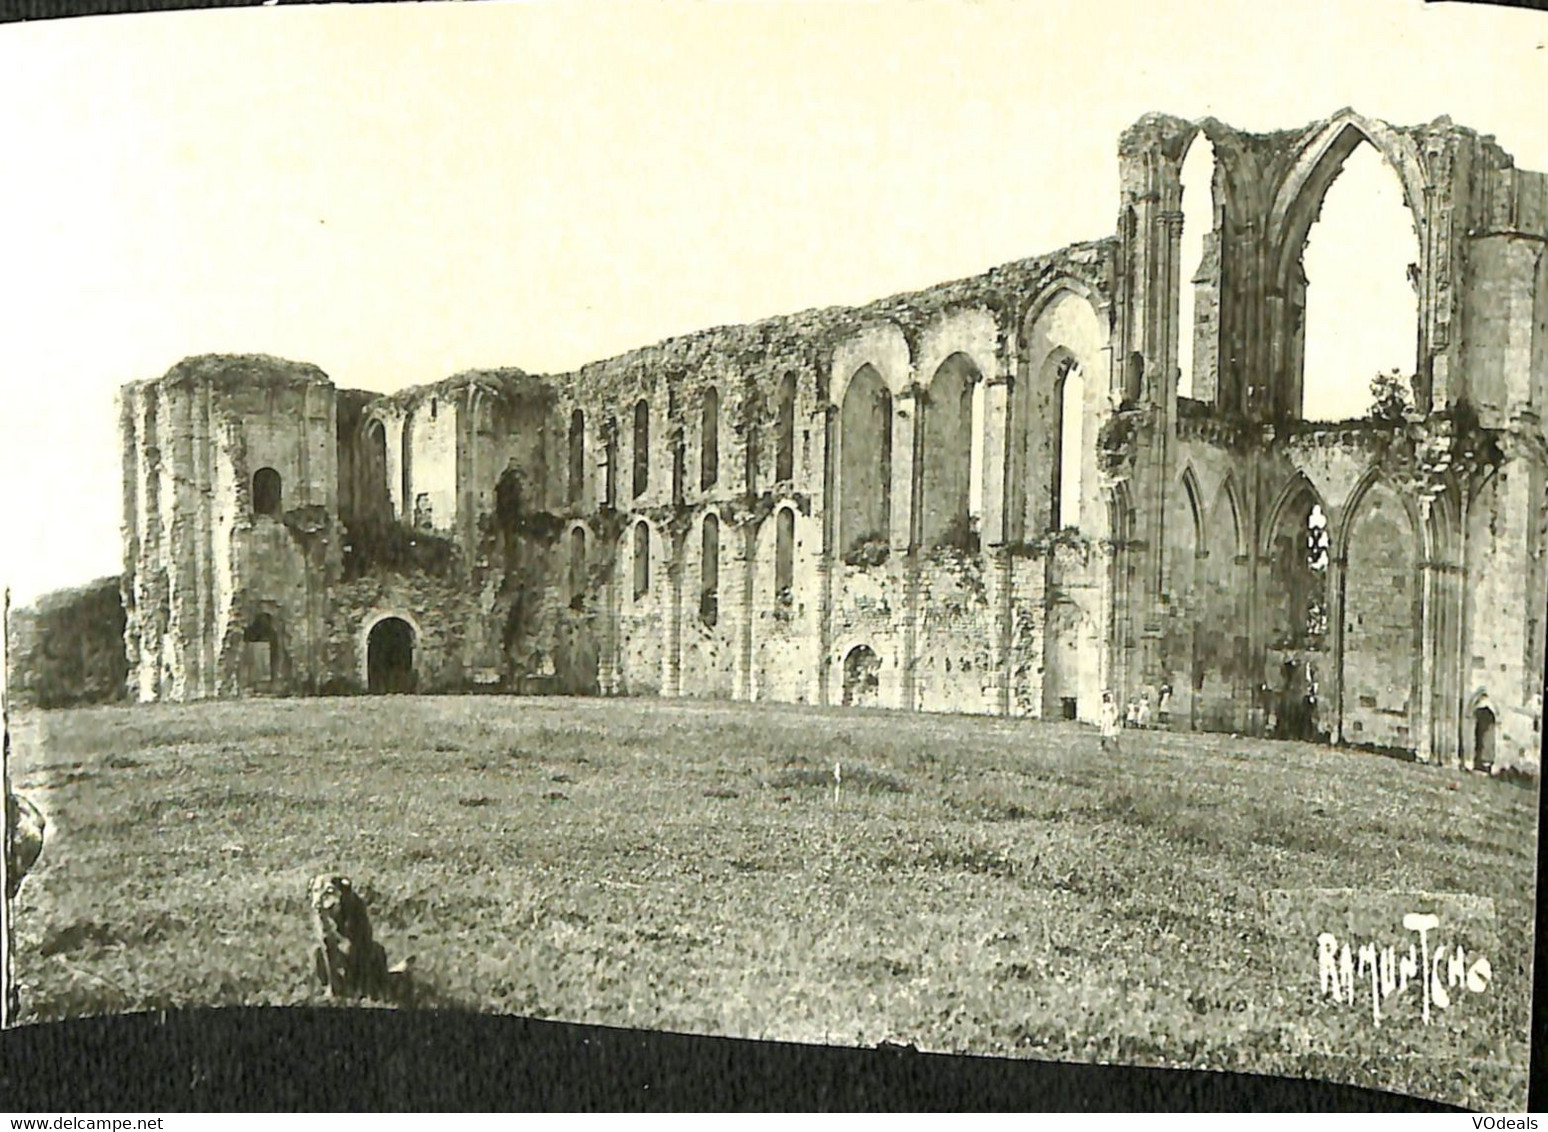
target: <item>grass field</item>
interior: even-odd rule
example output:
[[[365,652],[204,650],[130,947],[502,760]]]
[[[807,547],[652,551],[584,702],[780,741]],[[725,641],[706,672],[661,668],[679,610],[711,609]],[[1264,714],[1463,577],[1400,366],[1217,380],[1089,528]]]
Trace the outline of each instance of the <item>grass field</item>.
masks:
[[[1534,788],[1322,747],[1215,736],[1127,733],[1122,758],[1103,758],[1093,731],[1071,724],[677,701],[393,697],[105,708],[24,715],[16,729],[15,782],[48,812],[51,839],[17,903],[24,1008],[33,1020],[187,1005],[314,1003],[306,884],[315,872],[341,870],[355,878],[391,957],[416,956],[421,1004],[655,1029],[863,1045],[889,1040],[928,1050],[1310,1075],[1494,1109],[1525,1106],[1537,806]],[[1332,1031],[1318,1022],[1313,940],[1304,971],[1286,971],[1264,911],[1265,890],[1331,887],[1469,893],[1493,899],[1498,925],[1493,984],[1461,1025]],[[842,791],[835,802],[831,768],[842,762]]]

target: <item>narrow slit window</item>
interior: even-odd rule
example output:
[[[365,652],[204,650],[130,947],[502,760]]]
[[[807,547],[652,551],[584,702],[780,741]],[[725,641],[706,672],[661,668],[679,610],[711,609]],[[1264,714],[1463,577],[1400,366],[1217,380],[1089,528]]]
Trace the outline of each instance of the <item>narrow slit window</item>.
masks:
[[[650,412],[648,402],[641,398],[634,407],[633,438],[633,493],[636,498],[643,495],[648,488],[650,460]]]
[[[787,506],[779,511],[777,519],[776,542],[776,599],[779,605],[787,607],[792,604],[793,598],[794,514]]]
[[[777,444],[775,481],[780,482],[792,480],[794,471],[794,421],[796,390],[796,379],[794,374],[785,376],[781,383],[777,407],[776,430]]]
[[[640,601],[650,590],[650,562],[651,542],[648,524],[641,520],[636,525],[634,531],[634,560],[633,564],[634,580],[634,599]]]
[[[718,622],[718,560],[719,556],[718,519],[714,514],[705,517],[702,531],[700,617],[705,625],[712,627]]]
[[[586,555],[586,535],[584,529],[576,527],[570,533],[569,575],[570,607],[578,611],[584,604],[587,580]]]
[[[719,418],[720,408],[718,391],[712,387],[705,392],[702,412],[701,433],[700,489],[706,491],[712,488],[718,480],[719,432]]]
[[[585,471],[585,418],[583,410],[575,409],[571,415],[569,434],[568,485],[568,502],[573,505],[580,503],[583,495]]]

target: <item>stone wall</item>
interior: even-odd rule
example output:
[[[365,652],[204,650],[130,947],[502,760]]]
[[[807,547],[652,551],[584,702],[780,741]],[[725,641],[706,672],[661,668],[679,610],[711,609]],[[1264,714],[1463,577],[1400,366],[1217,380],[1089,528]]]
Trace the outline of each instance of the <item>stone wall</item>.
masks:
[[[54,708],[122,700],[126,692],[127,664],[124,652],[125,615],[122,604],[121,577],[102,578],[88,585],[45,595],[30,606],[11,610],[6,647],[7,667],[6,692],[12,704]]]
[[[1171,727],[1323,735],[1449,761],[1472,760],[1485,722],[1494,766],[1536,761],[1548,550],[1548,441],[1540,424],[1548,374],[1548,181],[1517,169],[1493,141],[1449,122],[1398,128],[1346,111],[1304,129],[1252,136],[1219,123],[1148,115],[1122,136],[1116,235],[858,308],[828,308],[688,334],[555,376],[480,370],[383,398],[335,390],[317,370],[271,359],[196,359],[124,392],[127,650],[136,694],[147,699],[367,685],[370,626],[389,614],[412,626],[416,687],[733,698],[1096,719],[1105,689],[1123,701],[1171,690]],[[1419,236],[1413,411],[1316,426],[1302,421],[1307,233],[1341,164],[1359,144],[1375,146],[1403,184]],[[1213,225],[1198,273],[1181,278],[1181,162],[1200,135],[1214,146]],[[269,514],[256,504],[254,473],[277,472],[284,501]],[[1193,340],[1193,396],[1178,396],[1179,342]],[[1199,296],[1193,325],[1179,325],[1182,287]],[[268,676],[254,680],[254,660],[273,629]]]
[[[332,386],[316,368],[260,356],[190,358],[156,381],[126,386],[119,401],[125,446],[125,637],[132,689],[137,699],[197,699],[256,690],[291,692],[314,690],[324,671],[320,643],[327,630],[327,587],[337,571],[341,549],[335,530],[337,509],[337,439]],[[253,673],[249,636],[257,618],[266,617],[270,649],[266,673]],[[261,512],[255,508],[254,483],[263,474],[274,487]]]

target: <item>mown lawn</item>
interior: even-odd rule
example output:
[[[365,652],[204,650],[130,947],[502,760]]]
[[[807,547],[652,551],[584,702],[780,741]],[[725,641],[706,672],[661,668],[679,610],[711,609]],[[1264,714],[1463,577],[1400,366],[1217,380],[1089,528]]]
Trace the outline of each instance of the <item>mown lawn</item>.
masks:
[[[1103,758],[1093,731],[1073,725],[846,710],[658,701],[396,697],[120,707],[25,715],[16,730],[15,785],[41,802],[51,821],[49,844],[17,903],[24,1008],[34,1020],[192,1004],[314,1004],[306,886],[312,874],[340,869],[356,880],[391,957],[416,956],[420,1003],[614,1025],[837,1044],[912,1043],[925,1050],[1306,1074],[1494,1109],[1525,1106],[1537,802],[1534,788],[1327,748],[1216,736],[1126,733],[1122,759]],[[1314,940],[1305,941],[1306,968],[1287,972],[1263,904],[1270,889],[1338,888],[1473,893],[1494,900],[1498,926],[1493,985],[1449,1026],[1348,1029],[1334,1049],[1317,1017]],[[844,786],[835,803],[831,767],[838,760]]]

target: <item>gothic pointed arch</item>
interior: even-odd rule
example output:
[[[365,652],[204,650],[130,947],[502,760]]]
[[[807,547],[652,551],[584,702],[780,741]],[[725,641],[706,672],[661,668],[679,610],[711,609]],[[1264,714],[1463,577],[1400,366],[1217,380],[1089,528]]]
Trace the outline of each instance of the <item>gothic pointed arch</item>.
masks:
[[[1397,489],[1387,478],[1379,467],[1373,466],[1365,470],[1350,491],[1341,509],[1343,520],[1333,534],[1332,553],[1340,560],[1347,560],[1354,519],[1358,516],[1367,496],[1374,490],[1382,489],[1391,495],[1395,506],[1403,511],[1409,530],[1417,541],[1423,537],[1423,526],[1417,505],[1408,493]],[[1422,550],[1422,543],[1415,541],[1415,554]]]
[[[970,528],[972,485],[972,402],[975,389],[984,377],[980,369],[966,353],[954,352],[933,369],[921,416],[923,462],[920,493],[921,537],[925,546],[949,545],[971,550],[974,533]]]
[[[1420,710],[1419,677],[1424,619],[1419,567],[1422,557],[1421,525],[1411,499],[1374,470],[1361,479],[1346,508],[1337,543],[1341,560],[1345,562],[1339,655],[1342,734],[1346,741],[1382,748],[1415,750],[1419,744]]]
[[[1178,479],[1178,486],[1187,506],[1192,525],[1192,535],[1196,545],[1201,548],[1207,545],[1206,531],[1207,523],[1202,490],[1191,465],[1185,465]]]
[[[1270,211],[1269,228],[1276,252],[1276,277],[1284,275],[1316,217],[1319,204],[1345,161],[1362,142],[1367,142],[1392,166],[1402,186],[1405,204],[1415,218],[1416,230],[1425,197],[1425,173],[1419,150],[1410,138],[1381,122],[1344,109],[1303,141],[1276,191]]]
[[[1295,653],[1320,653],[1325,649],[1329,606],[1330,520],[1319,492],[1304,474],[1297,472],[1286,480],[1266,514],[1260,558],[1267,577],[1262,578],[1263,591],[1271,596],[1265,607],[1267,644],[1271,650]]]
[[[1232,558],[1239,558],[1248,554],[1248,548],[1237,486],[1233,473],[1227,472],[1217,492],[1213,510],[1212,525],[1229,531],[1228,545],[1232,548]]]
[[[1315,486],[1304,473],[1297,471],[1291,475],[1274,495],[1268,508],[1264,513],[1260,551],[1262,555],[1267,556],[1273,553],[1275,539],[1288,516],[1297,511],[1304,505],[1308,511],[1313,505],[1326,512],[1325,502]]]
[[[1050,529],[1080,524],[1080,505],[1090,478],[1082,475],[1097,429],[1096,406],[1108,404],[1108,331],[1090,290],[1076,279],[1059,278],[1043,289],[1028,307],[1022,323],[1018,377],[1010,399],[1008,512],[1011,538],[1035,538]]]
[[[1275,416],[1327,420],[1361,417],[1368,412],[1367,390],[1372,377],[1396,368],[1405,377],[1420,370],[1424,339],[1419,299],[1426,265],[1426,192],[1420,156],[1411,139],[1389,127],[1346,110],[1303,141],[1279,186],[1269,216],[1268,244],[1273,266],[1270,284],[1273,357],[1270,369],[1270,410]],[[1360,256],[1350,256],[1350,241],[1364,242]],[[1352,188],[1334,184],[1347,170]]]

